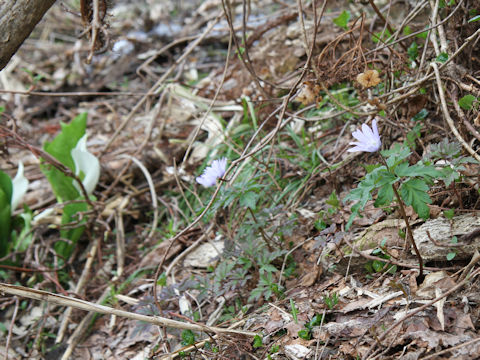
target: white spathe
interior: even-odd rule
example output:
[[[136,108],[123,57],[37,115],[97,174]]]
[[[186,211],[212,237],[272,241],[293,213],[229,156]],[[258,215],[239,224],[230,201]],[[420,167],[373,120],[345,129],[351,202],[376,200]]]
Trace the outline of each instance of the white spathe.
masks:
[[[71,151],[71,155],[74,161],[75,167],[75,174],[80,177],[81,171],[84,175],[84,178],[82,180],[83,185],[88,195],[91,195],[97,184],[99,180],[100,172],[100,164],[98,158],[88,151],[86,145],[87,137],[86,133],[77,143],[76,147]],[[80,187],[76,181],[74,181],[74,185],[81,195],[81,191]]]
[[[20,160],[18,167],[17,173],[15,177],[12,181],[12,186],[13,188],[11,202],[11,209],[12,211],[16,209],[20,202],[20,201],[27,191],[28,186],[30,182],[25,178],[24,173],[24,165]]]

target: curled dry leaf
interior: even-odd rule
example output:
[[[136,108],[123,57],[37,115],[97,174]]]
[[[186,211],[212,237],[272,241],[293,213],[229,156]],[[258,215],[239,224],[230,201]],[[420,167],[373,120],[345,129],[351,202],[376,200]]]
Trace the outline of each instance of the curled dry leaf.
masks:
[[[379,84],[381,80],[380,79],[379,74],[377,70],[368,70],[363,73],[358,74],[356,79],[359,84],[364,88],[368,88],[373,87]]]

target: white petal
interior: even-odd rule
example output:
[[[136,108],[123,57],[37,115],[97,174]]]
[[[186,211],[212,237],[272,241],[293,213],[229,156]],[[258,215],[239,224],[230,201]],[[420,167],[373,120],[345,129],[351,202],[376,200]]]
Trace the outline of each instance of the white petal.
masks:
[[[75,165],[75,173],[78,177],[82,171],[85,175],[82,181],[84,187],[88,195],[91,195],[97,184],[99,179],[100,173],[100,166],[99,161],[94,155],[87,151],[86,144],[87,137],[85,134],[78,142],[75,148],[71,150],[71,155],[74,161]],[[81,195],[80,188],[76,181],[74,181],[74,185]]]
[[[17,208],[18,204],[19,204],[21,199],[27,191],[29,182],[24,176],[24,167],[22,162],[19,162],[17,173],[15,177],[12,182],[13,189],[11,203],[11,207],[12,211]]]

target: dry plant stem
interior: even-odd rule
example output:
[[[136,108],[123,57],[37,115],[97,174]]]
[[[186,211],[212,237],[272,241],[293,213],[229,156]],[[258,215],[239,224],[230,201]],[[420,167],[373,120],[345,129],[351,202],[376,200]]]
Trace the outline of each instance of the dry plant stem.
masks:
[[[472,258],[469,263],[463,270],[458,279],[458,281],[463,281],[467,276],[475,265],[480,261],[480,254],[478,250],[476,249]]]
[[[392,183],[392,187],[398,202],[399,206],[400,212],[406,224],[407,234],[407,236],[416,254],[417,258],[419,262],[419,277],[421,278],[423,275],[423,260],[414,240],[412,231],[405,210],[402,199],[401,199],[397,189],[397,185]]]
[[[367,352],[361,359],[369,359],[369,354],[372,352],[376,345],[386,338],[389,333],[398,326],[402,324],[406,320],[410,318],[441,300],[456,292],[458,290],[465,286],[467,282],[471,281],[480,273],[480,269],[476,269],[467,279],[465,279],[443,294],[437,297],[431,301],[417,308],[409,314],[404,316],[403,318],[396,321],[389,327],[384,331],[382,335],[378,337],[377,341],[373,343]]]
[[[405,222],[407,231],[407,236],[414,250],[416,255],[419,262],[419,277],[422,278],[423,276],[423,260],[419,251],[416,245],[413,235],[404,206],[403,202],[398,192],[397,185],[395,182],[392,186],[399,207],[400,213]],[[380,157],[387,169],[388,169],[388,165],[385,159],[380,154]]]
[[[176,256],[175,257],[172,261],[167,268],[165,272],[165,276],[168,277],[173,268],[186,256],[196,248],[203,241],[208,237],[214,226],[213,222],[203,233],[199,238],[180,254]],[[154,285],[154,292],[156,292],[155,286],[155,282]]]
[[[224,178],[227,178],[228,174],[240,163],[252,156],[267,146],[270,141],[275,138],[275,136],[282,126],[282,123],[286,113],[289,101],[293,96],[297,88],[307,73],[313,52],[312,50],[309,54],[301,75],[292,86],[288,94],[284,97],[278,118],[276,127],[267,135],[247,154],[248,146],[237,160],[233,161],[225,172]],[[159,305],[157,294],[155,290],[157,281],[166,258],[170,249],[176,240],[196,225],[203,217],[212,206],[220,190],[222,183],[220,183],[216,188],[208,203],[203,210],[197,217],[197,218],[182,230],[170,239],[170,244],[157,268],[154,279],[154,291],[153,295],[157,308]],[[261,125],[252,137],[254,138],[260,133]],[[319,21],[320,23],[326,3],[325,1]],[[314,40],[311,45],[314,46]],[[250,144],[253,140],[251,138]],[[262,125],[266,123],[265,121]]]
[[[17,315],[19,306],[19,300],[17,296],[15,296],[15,305],[14,310],[10,324],[5,347],[5,355],[4,360],[8,360],[8,352],[11,340],[13,329]]]
[[[302,31],[303,37],[303,43],[305,50],[308,55],[309,50],[310,51],[308,43],[308,39],[307,35],[304,21],[303,16],[304,14],[302,4],[302,0],[297,0],[297,4],[298,16],[300,24],[300,27]]]
[[[140,108],[147,100],[150,96],[155,95],[156,91],[162,86],[165,81],[171,74],[178,65],[184,61],[198,45],[211,31],[216,24],[221,18],[221,12],[209,24],[201,35],[185,49],[182,55],[175,62],[162,76],[151,88],[148,93],[143,96],[130,112],[124,120],[116,130],[102,151],[102,154],[105,154],[108,149],[118,136],[120,133],[131,120],[136,113]]]
[[[171,360],[179,357],[181,352],[183,352],[187,353],[196,349],[203,347],[205,343],[209,341],[213,343],[212,339],[213,340],[217,339],[220,336],[216,335],[215,335],[210,337],[210,339],[203,340],[198,342],[193,345],[192,345],[179,349],[173,353],[164,356],[159,359],[162,360]],[[246,320],[242,320],[233,324],[228,328],[230,329],[234,329],[245,324]]]
[[[84,316],[81,322],[77,326],[72,334],[67,341],[68,346],[62,356],[61,360],[69,360],[72,353],[75,348],[85,335],[88,331],[88,328],[92,322],[93,319],[96,314],[95,312],[91,312]],[[106,288],[103,292],[99,299],[97,300],[97,304],[100,304],[104,302],[110,294],[110,288]]]
[[[405,263],[394,260],[391,258],[387,260],[379,257],[367,254],[362,251],[358,250],[351,242],[344,237],[345,242],[353,251],[366,259],[370,260],[374,260],[380,261],[384,263],[395,265],[402,267],[414,269],[419,269],[419,266],[417,265]],[[458,270],[458,267],[443,268],[431,267],[425,267],[422,269],[429,271],[441,271],[454,270]]]
[[[395,32],[393,28],[391,26],[387,21],[383,15],[375,4],[373,0],[368,0],[371,6],[375,12],[386,26],[391,35],[392,34]]]
[[[91,267],[95,258],[97,250],[97,242],[93,242],[92,246],[90,250],[83,270],[79,280],[75,288],[75,293],[79,294],[83,292],[83,288],[85,285],[89,276]],[[57,336],[54,343],[61,343],[65,334],[70,317],[72,312],[72,307],[68,307],[64,313],[61,324],[57,333]]]
[[[122,210],[115,212],[116,245],[117,265],[117,273],[114,280],[118,280],[123,274],[125,259],[125,237],[123,219]]]
[[[463,4],[464,0],[460,0],[459,2],[453,11],[449,13],[449,15],[439,23],[435,26],[432,26],[426,29],[422,29],[405,36],[401,38],[390,43],[385,43],[384,45],[369,51],[364,55],[368,55],[372,53],[383,49],[394,45],[394,44],[398,43],[415,36],[425,32],[426,31],[430,31],[434,29],[442,24],[447,22],[460,8],[461,5]]]
[[[226,58],[225,65],[220,83],[215,93],[213,98],[203,116],[193,135],[183,158],[183,162],[185,162],[189,155],[192,147],[206,119],[210,113],[216,101],[225,81],[229,63],[229,59],[231,54],[233,36],[233,32],[230,30],[229,40]]]
[[[152,206],[154,213],[154,217],[152,222],[151,229],[145,241],[147,242],[151,240],[157,228],[158,222],[158,205],[157,196],[153,180],[148,170],[139,160],[129,155],[125,154],[119,157],[130,159],[132,161],[140,168],[146,179],[150,190],[150,194],[152,199]]]
[[[438,91],[440,99],[442,112],[452,132],[458,140],[467,151],[469,153],[478,161],[480,161],[480,157],[461,136],[454,124],[453,120],[450,115],[447,107],[443,85],[441,81],[439,69],[436,63],[433,62],[429,64],[434,70],[434,74],[435,74]],[[480,34],[480,29],[475,32]]]
[[[246,36],[245,31],[246,23],[245,4],[245,0],[243,0],[243,23],[242,30],[243,42],[244,46],[240,45],[236,36],[235,35],[230,0],[222,0],[222,4],[225,16],[231,32],[233,33],[233,40],[237,49],[237,52],[242,64],[245,68],[250,74],[252,79],[255,83],[258,89],[266,99],[270,98],[262,86],[261,86],[248,55],[248,47],[246,44]]]
[[[86,61],[88,65],[89,64],[90,64],[94,54],[98,36],[98,33],[101,28],[101,25],[99,13],[99,0],[93,0],[93,18],[90,25],[91,29],[91,38],[90,51]]]
[[[156,325],[188,330],[216,333],[235,334],[239,335],[254,336],[258,334],[249,331],[233,330],[225,328],[213,327],[197,324],[185,323],[157,316],[148,316],[113,308],[66,296],[60,295],[45,291],[32,289],[26,287],[0,283],[0,293],[4,293],[37,300],[44,301],[62,306],[67,306],[94,313],[110,315],[114,315],[135,320],[142,321]]]
[[[452,101],[456,111],[459,118],[462,119],[463,123],[474,137],[478,140],[480,141],[480,134],[474,127],[470,122],[463,111],[458,104],[458,93],[457,89],[454,89],[449,95],[452,99],[454,101]]]
[[[82,97],[87,96],[145,96],[147,93],[123,92],[48,92],[28,91],[6,90],[0,89],[0,94],[15,94],[37,96],[59,97],[76,96]]]
[[[458,345],[442,350],[428,356],[424,357],[423,357],[419,360],[426,360],[441,359],[440,355],[451,352],[454,350],[457,350],[465,346],[471,345],[479,341],[480,341],[480,336],[469,341],[464,342]]]

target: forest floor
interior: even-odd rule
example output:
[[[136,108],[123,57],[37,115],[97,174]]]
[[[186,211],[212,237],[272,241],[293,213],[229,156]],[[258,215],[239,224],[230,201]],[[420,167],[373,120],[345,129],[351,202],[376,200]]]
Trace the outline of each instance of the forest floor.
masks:
[[[479,191],[480,101],[480,4],[474,1],[310,1],[304,0],[220,1],[100,1],[98,22],[92,21],[93,1],[85,1],[82,15],[74,0],[56,3],[0,75],[0,168],[13,178],[21,161],[30,186],[14,213],[7,254],[0,261],[0,357],[16,359],[476,359],[480,353],[480,253],[480,198]],[[76,169],[68,146],[54,155],[47,148],[61,137],[73,147],[85,131],[80,124],[86,120],[87,148],[100,162],[100,179],[87,203],[72,177]],[[372,124],[376,118],[383,152],[348,152],[354,131]],[[226,157],[226,170],[212,187],[201,186],[196,179],[213,161]],[[67,196],[55,181],[68,181],[73,197]],[[61,179],[52,177],[51,168],[63,174]]]

